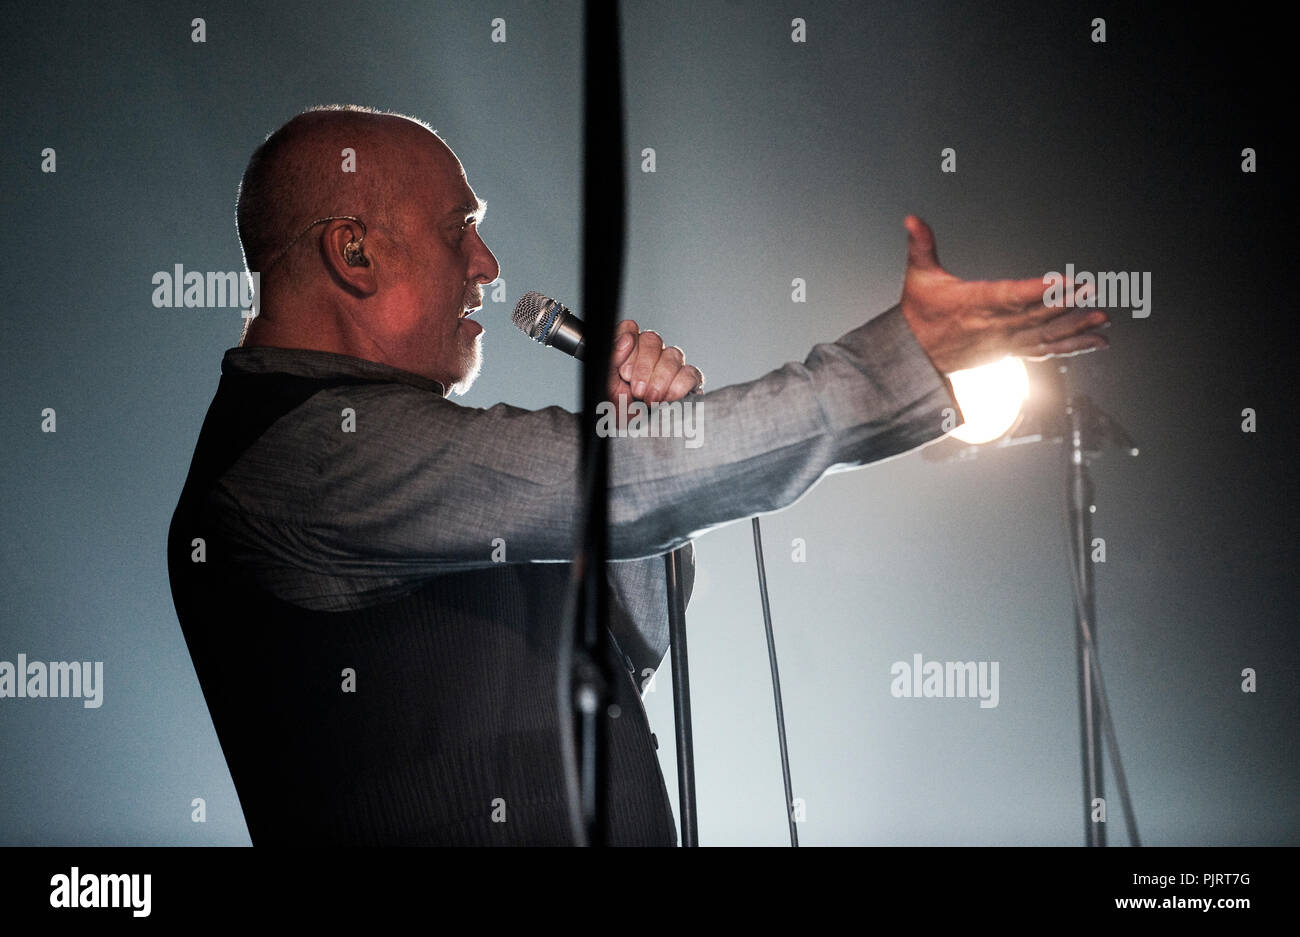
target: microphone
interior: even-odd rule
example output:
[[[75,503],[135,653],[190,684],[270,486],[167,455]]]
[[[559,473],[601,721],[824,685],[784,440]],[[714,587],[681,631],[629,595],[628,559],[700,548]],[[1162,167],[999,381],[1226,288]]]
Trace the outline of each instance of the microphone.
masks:
[[[560,303],[535,291],[530,291],[521,297],[516,306],[512,318],[517,327],[531,338],[541,344],[553,347],[580,360],[584,359],[584,323]]]

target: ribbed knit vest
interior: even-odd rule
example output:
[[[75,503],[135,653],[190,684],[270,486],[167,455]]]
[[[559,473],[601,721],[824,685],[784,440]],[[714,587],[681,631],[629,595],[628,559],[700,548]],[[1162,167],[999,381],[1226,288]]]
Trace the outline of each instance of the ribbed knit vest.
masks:
[[[312,379],[285,374],[224,374],[205,420],[169,533],[168,563],[175,608],[254,844],[308,845],[566,844],[572,842],[559,724],[563,714],[557,685],[557,653],[570,564],[509,564],[433,577],[402,597],[357,611],[315,612],[279,600],[242,577],[204,513],[205,497],[219,478],[272,424],[325,388],[368,381],[363,378]],[[630,672],[611,656],[618,716],[608,721],[608,843],[616,845],[674,845],[674,822],[644,708]],[[203,562],[194,561],[196,537],[204,540]]]

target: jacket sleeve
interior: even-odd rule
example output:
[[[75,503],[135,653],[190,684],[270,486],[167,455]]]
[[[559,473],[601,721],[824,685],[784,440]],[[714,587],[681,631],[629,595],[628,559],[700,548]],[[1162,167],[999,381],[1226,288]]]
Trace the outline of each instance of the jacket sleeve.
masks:
[[[580,418],[556,406],[530,411],[502,404],[485,409],[463,407],[434,393],[395,383],[339,386],[321,392],[275,424],[219,480],[208,502],[228,538],[258,583],[286,601],[354,601],[355,596],[386,594],[441,572],[507,562],[568,562],[572,555],[579,513]],[[657,558],[714,526],[787,506],[807,492],[824,474],[896,456],[941,436],[946,407],[956,412],[956,401],[896,307],[832,342],[815,345],[803,362],[791,362],[753,381],[686,398],[692,419],[678,434],[610,438],[609,532],[610,560]],[[347,407],[354,415],[352,431],[340,432],[340,413]],[[665,645],[653,631],[643,661]]]

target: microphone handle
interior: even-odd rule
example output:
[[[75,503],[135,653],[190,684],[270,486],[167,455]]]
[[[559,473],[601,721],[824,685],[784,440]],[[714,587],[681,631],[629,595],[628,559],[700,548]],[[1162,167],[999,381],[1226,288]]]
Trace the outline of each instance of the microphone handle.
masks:
[[[582,321],[566,310],[559,315],[544,343],[580,360],[584,359],[585,346]]]

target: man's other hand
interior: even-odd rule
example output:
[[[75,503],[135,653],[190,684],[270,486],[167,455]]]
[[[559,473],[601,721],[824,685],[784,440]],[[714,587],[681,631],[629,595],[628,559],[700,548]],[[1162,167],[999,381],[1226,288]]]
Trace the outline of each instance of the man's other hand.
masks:
[[[904,223],[908,233],[908,257],[901,301],[902,311],[923,349],[939,371],[946,373],[991,363],[1008,355],[1036,359],[1077,354],[1107,347],[1108,342],[1096,331],[1110,322],[1104,310],[1044,306],[1046,285],[1041,278],[1021,280],[963,281],[941,269],[932,232],[926,222],[909,215]]]
[[[685,364],[683,351],[676,346],[664,347],[661,337],[652,330],[641,331],[633,320],[623,320],[617,324],[614,334],[613,352],[607,385],[607,399],[616,404],[620,395],[650,403],[669,402],[683,398],[704,383],[704,377],[697,367]]]

